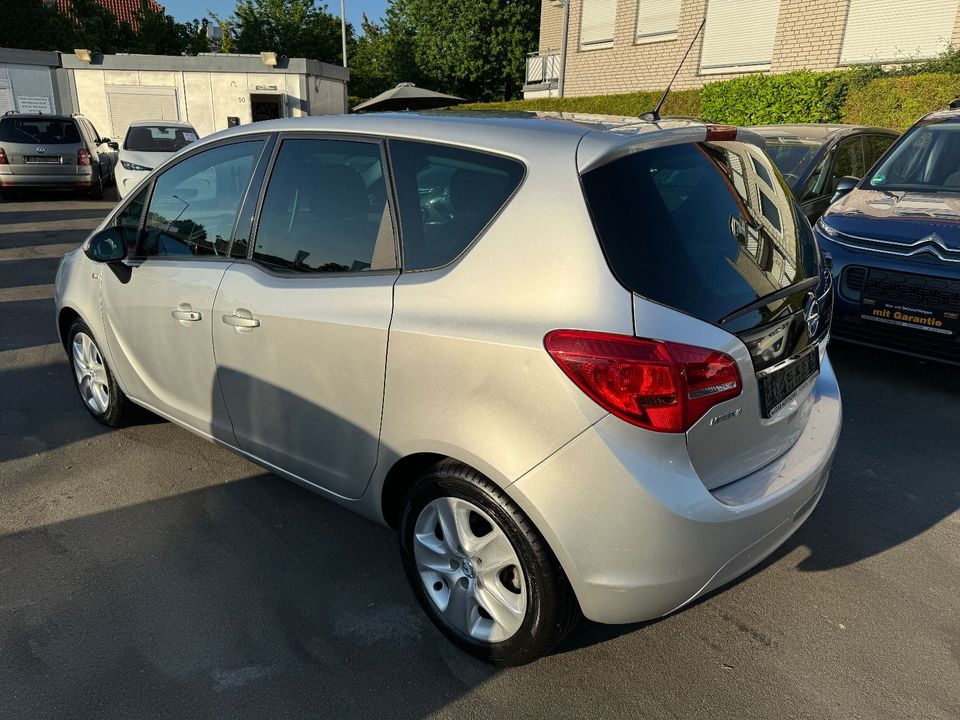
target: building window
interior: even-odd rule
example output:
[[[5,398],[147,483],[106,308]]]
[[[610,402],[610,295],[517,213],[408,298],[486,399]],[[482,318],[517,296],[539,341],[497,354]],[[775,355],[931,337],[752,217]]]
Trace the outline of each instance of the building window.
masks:
[[[681,0],[639,0],[637,14],[636,34],[635,43],[647,43],[677,39],[680,14]]]
[[[779,11],[780,0],[709,0],[700,65],[700,74],[738,73],[770,70]]]
[[[949,48],[959,0],[914,0],[908,3],[901,0],[850,0],[840,62],[844,64],[896,62],[934,57]]]
[[[613,46],[617,0],[583,0],[581,16],[580,41],[580,50],[608,48]]]

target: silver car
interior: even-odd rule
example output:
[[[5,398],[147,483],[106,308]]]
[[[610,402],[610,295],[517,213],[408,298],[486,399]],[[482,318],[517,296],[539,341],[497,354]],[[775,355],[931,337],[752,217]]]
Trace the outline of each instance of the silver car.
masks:
[[[397,531],[402,560],[416,598],[439,629],[466,651],[503,666],[531,661],[559,643],[581,614],[602,623],[627,623],[665,616],[741,575],[779,547],[812,512],[824,490],[841,425],[841,401],[827,350],[833,289],[810,229],[757,135],[693,122],[443,113],[319,117],[248,124],[195,142],[161,166],[61,263],[56,281],[57,323],[83,402],[95,419],[114,427],[126,422],[135,403]]]
[[[114,182],[118,144],[106,137],[101,137],[90,121],[79,115],[24,115],[10,112],[0,118],[0,196],[7,198],[22,190],[39,189],[74,189],[98,199],[103,197],[104,187]]]

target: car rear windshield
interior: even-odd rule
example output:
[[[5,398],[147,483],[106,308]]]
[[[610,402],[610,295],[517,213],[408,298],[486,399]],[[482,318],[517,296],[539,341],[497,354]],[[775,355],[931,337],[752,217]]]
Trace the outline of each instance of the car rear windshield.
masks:
[[[23,117],[10,118],[0,118],[0,142],[52,145],[59,144],[78,144],[82,142],[75,122],[70,119],[56,119],[40,117],[35,118]]]
[[[582,179],[587,202],[607,260],[620,282],[633,292],[715,324],[746,305],[817,275],[818,261],[815,241],[809,225],[790,198],[790,193],[767,155],[754,145],[736,142],[678,144],[634,153],[584,174]]]
[[[132,151],[145,152],[176,152],[197,139],[196,131],[189,127],[160,125],[153,126],[138,126],[130,127],[125,138],[124,149]]]

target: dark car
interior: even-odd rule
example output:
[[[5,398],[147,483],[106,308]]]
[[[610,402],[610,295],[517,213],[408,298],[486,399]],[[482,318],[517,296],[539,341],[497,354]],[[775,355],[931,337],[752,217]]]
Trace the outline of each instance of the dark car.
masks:
[[[113,182],[118,144],[100,135],[89,120],[79,115],[37,115],[10,112],[0,117],[0,196],[7,198],[22,190],[43,189],[72,189],[87,193],[96,198],[103,198],[103,187]]]
[[[765,138],[768,152],[780,170],[811,223],[815,222],[829,206],[840,178],[846,176],[862,178],[896,139],[899,134],[889,129],[850,125],[799,124],[759,126],[749,128]]]
[[[834,336],[862,344],[882,347],[916,356],[956,363],[960,361],[960,138],[960,110],[936,112],[919,120],[891,147],[874,169],[864,179],[843,178],[838,191],[847,193],[831,206],[816,225],[817,239],[832,268],[836,283]]]

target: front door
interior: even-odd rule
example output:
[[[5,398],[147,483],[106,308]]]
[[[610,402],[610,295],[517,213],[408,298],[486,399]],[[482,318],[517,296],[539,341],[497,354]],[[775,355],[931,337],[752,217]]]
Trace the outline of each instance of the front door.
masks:
[[[393,286],[399,273],[381,146],[378,142],[337,140],[293,135],[282,140],[266,191],[256,236],[248,262],[238,261],[226,271],[215,302],[213,332],[220,383],[239,446],[254,456],[311,483],[344,497],[360,497],[377,461],[388,333],[392,310]]]
[[[195,153],[168,169],[155,180],[151,198],[149,186],[139,193],[118,218],[118,224],[141,224],[128,263],[101,269],[101,294],[108,345],[118,375],[129,396],[205,434],[233,443],[232,430],[217,383],[211,331],[215,295],[231,259],[228,254],[230,240],[249,181],[263,145],[262,140],[247,140],[217,146]],[[133,220],[149,197],[149,205],[141,220]]]

